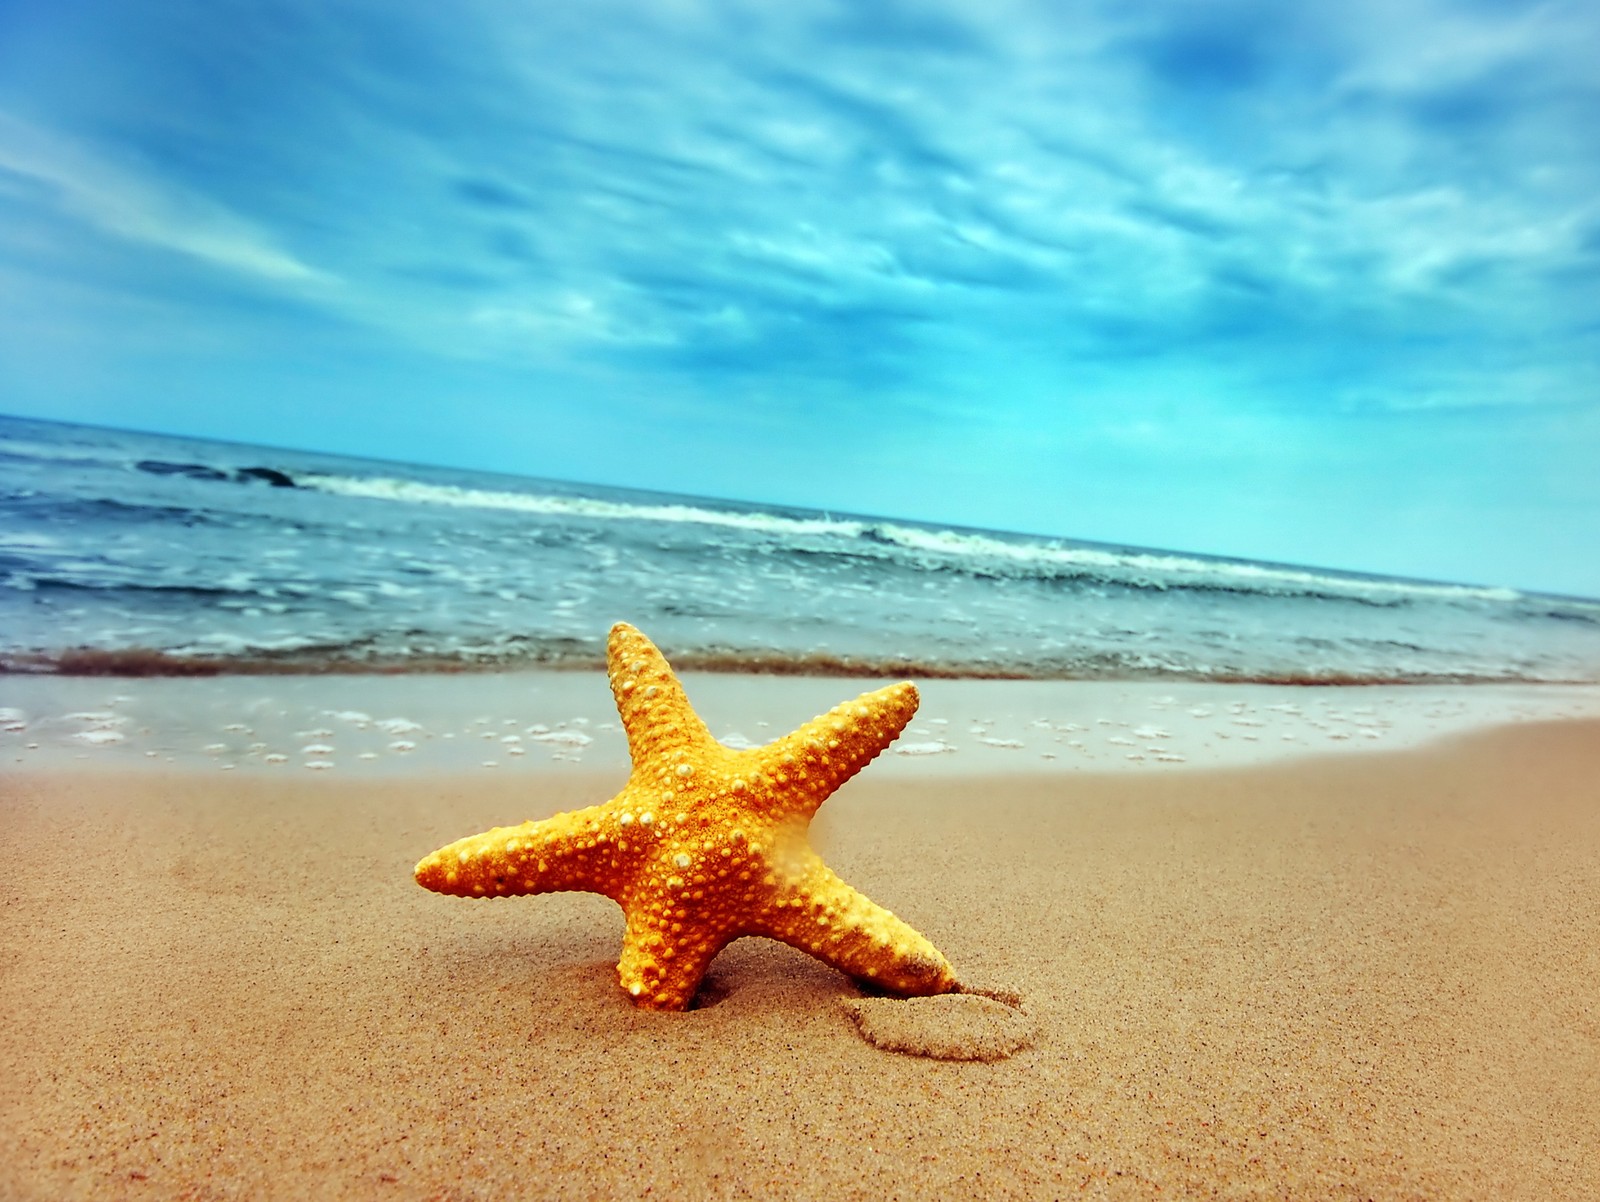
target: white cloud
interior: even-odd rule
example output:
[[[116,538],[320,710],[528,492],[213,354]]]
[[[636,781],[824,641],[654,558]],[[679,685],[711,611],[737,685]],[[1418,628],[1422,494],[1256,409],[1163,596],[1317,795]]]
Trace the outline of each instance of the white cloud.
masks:
[[[1411,96],[1440,89],[1474,85],[1501,69],[1536,60],[1546,74],[1587,56],[1596,27],[1590,6],[1558,2],[1542,4],[1522,11],[1461,11],[1457,5],[1416,6],[1366,5],[1361,20],[1351,26],[1365,33],[1361,55],[1339,83],[1340,92],[1374,91]]]
[[[167,181],[158,181],[114,164],[69,141],[5,113],[0,113],[0,168],[44,185],[54,196],[62,212],[107,234],[172,251],[242,274],[281,283],[305,285],[329,283],[333,278],[273,245],[271,239],[245,219],[204,196]]]

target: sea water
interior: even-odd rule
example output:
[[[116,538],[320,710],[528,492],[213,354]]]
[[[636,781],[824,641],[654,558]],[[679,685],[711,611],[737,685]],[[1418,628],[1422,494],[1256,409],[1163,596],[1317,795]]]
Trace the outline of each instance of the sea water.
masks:
[[[1002,532],[603,487],[0,417],[0,670],[136,674],[600,665],[610,623],[627,619],[648,632],[681,667],[742,671],[1038,678],[1174,678],[1298,682],[1600,682],[1600,602],[1489,588],[1397,579]]]

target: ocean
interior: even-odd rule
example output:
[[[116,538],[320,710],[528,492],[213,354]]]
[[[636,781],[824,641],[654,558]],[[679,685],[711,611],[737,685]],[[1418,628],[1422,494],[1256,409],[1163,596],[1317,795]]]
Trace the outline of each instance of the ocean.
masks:
[[[855,515],[744,503],[0,417],[0,671],[128,675],[597,667],[613,620],[638,624],[683,668],[743,672],[1050,679],[1193,679],[1292,683],[1600,682],[1600,602]]]

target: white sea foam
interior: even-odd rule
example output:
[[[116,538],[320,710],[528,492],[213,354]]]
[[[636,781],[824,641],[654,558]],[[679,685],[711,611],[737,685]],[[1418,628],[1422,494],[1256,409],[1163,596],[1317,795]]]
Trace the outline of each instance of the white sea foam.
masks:
[[[1154,589],[1194,586],[1277,593],[1349,596],[1367,600],[1422,598],[1511,602],[1522,596],[1517,590],[1348,576],[1285,566],[1203,559],[1182,554],[1074,546],[1045,541],[1035,542],[1012,541],[977,532],[929,529],[880,522],[870,527],[879,537],[908,548],[954,558],[1009,562],[1034,569],[1023,574],[1085,575]]]
[[[297,651],[318,645],[319,637],[314,635],[301,635],[276,638],[249,638],[227,633],[211,633],[201,636],[193,642],[173,648],[171,653],[178,658],[188,657],[201,658],[221,656],[244,655],[252,653]]]
[[[1287,566],[1208,559],[1184,554],[1063,544],[1046,538],[1000,537],[986,532],[919,527],[890,521],[777,514],[753,510],[721,510],[686,502],[636,503],[590,498],[471,488],[395,478],[305,474],[299,483],[333,494],[419,504],[504,510],[561,517],[715,526],[785,537],[826,537],[841,540],[840,550],[861,554],[863,538],[879,547],[909,552],[933,566],[976,567],[1022,577],[1085,577],[1147,588],[1197,587],[1280,594],[1337,596],[1375,602],[1417,599],[1512,602],[1523,595],[1511,589],[1361,577]]]
[[[593,742],[592,737],[580,732],[557,730],[531,735],[528,741],[574,749],[585,747]]]
[[[597,499],[466,488],[385,477],[354,477],[307,474],[299,482],[327,493],[413,503],[505,510],[559,516],[712,525],[789,535],[861,533],[866,524],[824,518],[795,518],[759,512],[718,510],[682,503],[643,505]]]

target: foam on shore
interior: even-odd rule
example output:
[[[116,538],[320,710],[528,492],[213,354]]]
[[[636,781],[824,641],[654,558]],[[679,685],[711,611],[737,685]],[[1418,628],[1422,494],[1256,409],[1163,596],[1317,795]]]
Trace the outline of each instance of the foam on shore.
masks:
[[[442,675],[102,679],[27,675],[0,676],[0,764],[34,767],[163,768],[385,775],[627,769],[626,748],[603,674],[526,672],[464,676]],[[1600,686],[1527,685],[1306,687],[1178,682],[935,681],[921,682],[922,704],[915,719],[872,771],[877,774],[907,775],[1074,771],[1168,771],[1188,766],[1222,766],[1379,748],[1396,748],[1500,723],[1600,715]],[[687,673],[684,680],[691,699],[719,738],[734,747],[764,744],[877,681]]]

